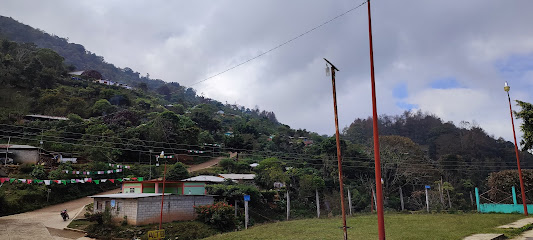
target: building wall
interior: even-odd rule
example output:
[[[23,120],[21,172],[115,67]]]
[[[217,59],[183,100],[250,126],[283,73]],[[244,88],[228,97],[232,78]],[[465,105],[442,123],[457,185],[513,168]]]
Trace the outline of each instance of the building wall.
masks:
[[[103,212],[106,205],[110,208],[113,222],[119,222],[124,220],[124,216],[126,216],[128,224],[135,225],[144,225],[152,223],[158,223],[160,219],[161,207],[161,196],[157,196],[153,197],[149,197],[133,199],[94,198],[94,212]],[[187,196],[168,195],[164,197],[163,212],[163,222],[168,222],[182,220],[192,220],[196,218],[194,206],[213,204],[214,200],[212,196],[197,196],[193,195]],[[115,206],[111,208],[110,204],[111,200],[115,200]]]
[[[125,216],[127,217],[127,222],[132,225],[136,225],[137,221],[137,216],[138,208],[137,199],[123,199],[101,198],[94,198],[94,212],[103,212],[107,203],[108,207],[109,207],[111,200],[115,200],[115,206],[111,207],[110,208],[111,215],[114,222],[118,222],[123,221]],[[100,208],[97,207],[100,206]]]
[[[13,156],[14,163],[21,163],[19,164],[29,163],[34,164],[38,162],[39,158],[39,154],[38,149],[11,149],[10,147],[9,152],[13,152]]]
[[[205,195],[205,183],[197,182],[186,182],[188,183],[184,183],[183,194],[186,195]]]
[[[165,195],[163,207],[163,222],[168,222],[180,220],[192,220],[196,218],[195,212],[193,206],[213,204],[213,197],[209,196],[183,196],[171,195],[166,197]],[[136,221],[136,225],[142,225],[159,222],[161,210],[161,197],[156,197],[142,198],[138,199],[138,211]]]
[[[141,183],[124,183],[122,187],[122,192],[125,193],[142,193],[142,188]],[[132,190],[134,191],[131,191]]]

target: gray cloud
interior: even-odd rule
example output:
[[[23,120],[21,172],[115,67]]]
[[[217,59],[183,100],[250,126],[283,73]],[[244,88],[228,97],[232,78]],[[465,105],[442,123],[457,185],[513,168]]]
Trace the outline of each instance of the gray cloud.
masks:
[[[79,43],[119,67],[128,66],[141,73],[188,86],[257,55],[357,5],[361,1],[243,1],[98,1],[35,1],[5,0],[0,3],[0,14],[12,17],[24,23]],[[510,140],[512,136],[503,84],[507,80],[511,84],[513,98],[533,102],[531,94],[533,69],[523,69],[520,75],[506,75],[501,73],[497,63],[518,64],[508,60],[511,56],[533,55],[533,32],[529,31],[533,16],[529,12],[533,6],[533,2],[522,0],[509,2],[472,0],[468,1],[396,1],[385,0],[372,2],[378,107],[379,114],[396,114],[405,111],[395,104],[400,100],[393,97],[392,90],[397,83],[406,83],[409,96],[403,101],[420,106],[422,110],[435,113],[445,121],[476,121],[490,133]],[[340,68],[337,79],[340,124],[345,127],[357,117],[365,118],[371,115],[367,18],[366,5],[281,48],[231,71],[194,86],[201,93],[223,102],[234,103],[274,111],[280,120],[295,128],[302,128],[327,134],[334,133],[332,111],[331,82],[325,75],[323,57],[328,58]],[[439,90],[429,88],[432,81],[448,77],[455,78],[462,88]]]

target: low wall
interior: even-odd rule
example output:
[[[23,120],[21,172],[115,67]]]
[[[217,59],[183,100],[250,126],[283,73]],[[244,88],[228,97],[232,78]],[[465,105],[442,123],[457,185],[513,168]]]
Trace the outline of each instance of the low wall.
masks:
[[[522,204],[480,204],[478,208],[478,212],[485,213],[524,213],[524,209]],[[528,212],[529,214],[533,214],[533,205],[528,204],[527,206]]]

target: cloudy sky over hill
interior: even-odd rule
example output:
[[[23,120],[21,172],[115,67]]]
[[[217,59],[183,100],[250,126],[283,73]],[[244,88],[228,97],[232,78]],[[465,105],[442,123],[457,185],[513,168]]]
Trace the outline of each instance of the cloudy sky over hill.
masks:
[[[331,86],[330,78],[325,75],[325,56],[341,70],[337,74],[339,117],[341,127],[349,125],[355,118],[365,118],[371,115],[367,12],[366,5],[349,11],[364,1],[277,1],[144,1],[68,0],[52,1],[4,0],[0,3],[0,15],[9,16],[23,23],[84,45],[87,49],[119,67],[130,67],[141,74],[194,87],[199,94],[225,102],[274,111],[280,121],[294,128],[304,128],[324,134],[334,134]],[[503,89],[504,81],[508,81],[511,87],[511,98],[533,103],[533,34],[531,30],[533,2],[527,0],[503,1],[491,0],[405,1],[375,0],[372,4],[376,80],[379,114],[399,114],[406,110],[421,109],[458,124],[462,120],[474,122],[496,137],[512,138],[507,97]],[[203,82],[199,82],[259,55],[348,11],[349,12],[315,30],[252,61]]]

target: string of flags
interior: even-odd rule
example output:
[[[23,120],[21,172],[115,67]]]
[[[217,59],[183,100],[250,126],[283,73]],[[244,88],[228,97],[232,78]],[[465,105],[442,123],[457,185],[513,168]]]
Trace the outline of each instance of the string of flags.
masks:
[[[71,184],[76,183],[93,183],[98,184],[103,183],[108,181],[113,183],[133,180],[134,181],[143,181],[143,177],[135,177],[131,178],[127,178],[107,179],[96,179],[88,178],[78,179],[56,180],[50,180],[28,179],[6,178],[0,178],[0,183],[3,183],[2,184],[6,182],[13,183],[20,183],[33,184],[31,183],[50,185],[53,183],[66,185],[67,183]]]
[[[113,164],[109,164],[109,166],[118,168],[116,169],[111,170],[93,171],[86,171],[88,170],[82,171],[76,171],[64,170],[61,172],[67,173],[68,175],[68,173],[76,175],[99,175],[106,174],[119,173],[123,171],[123,169],[130,169],[130,166],[126,165]]]
[[[188,150],[189,153],[203,153],[206,151],[192,150]]]

